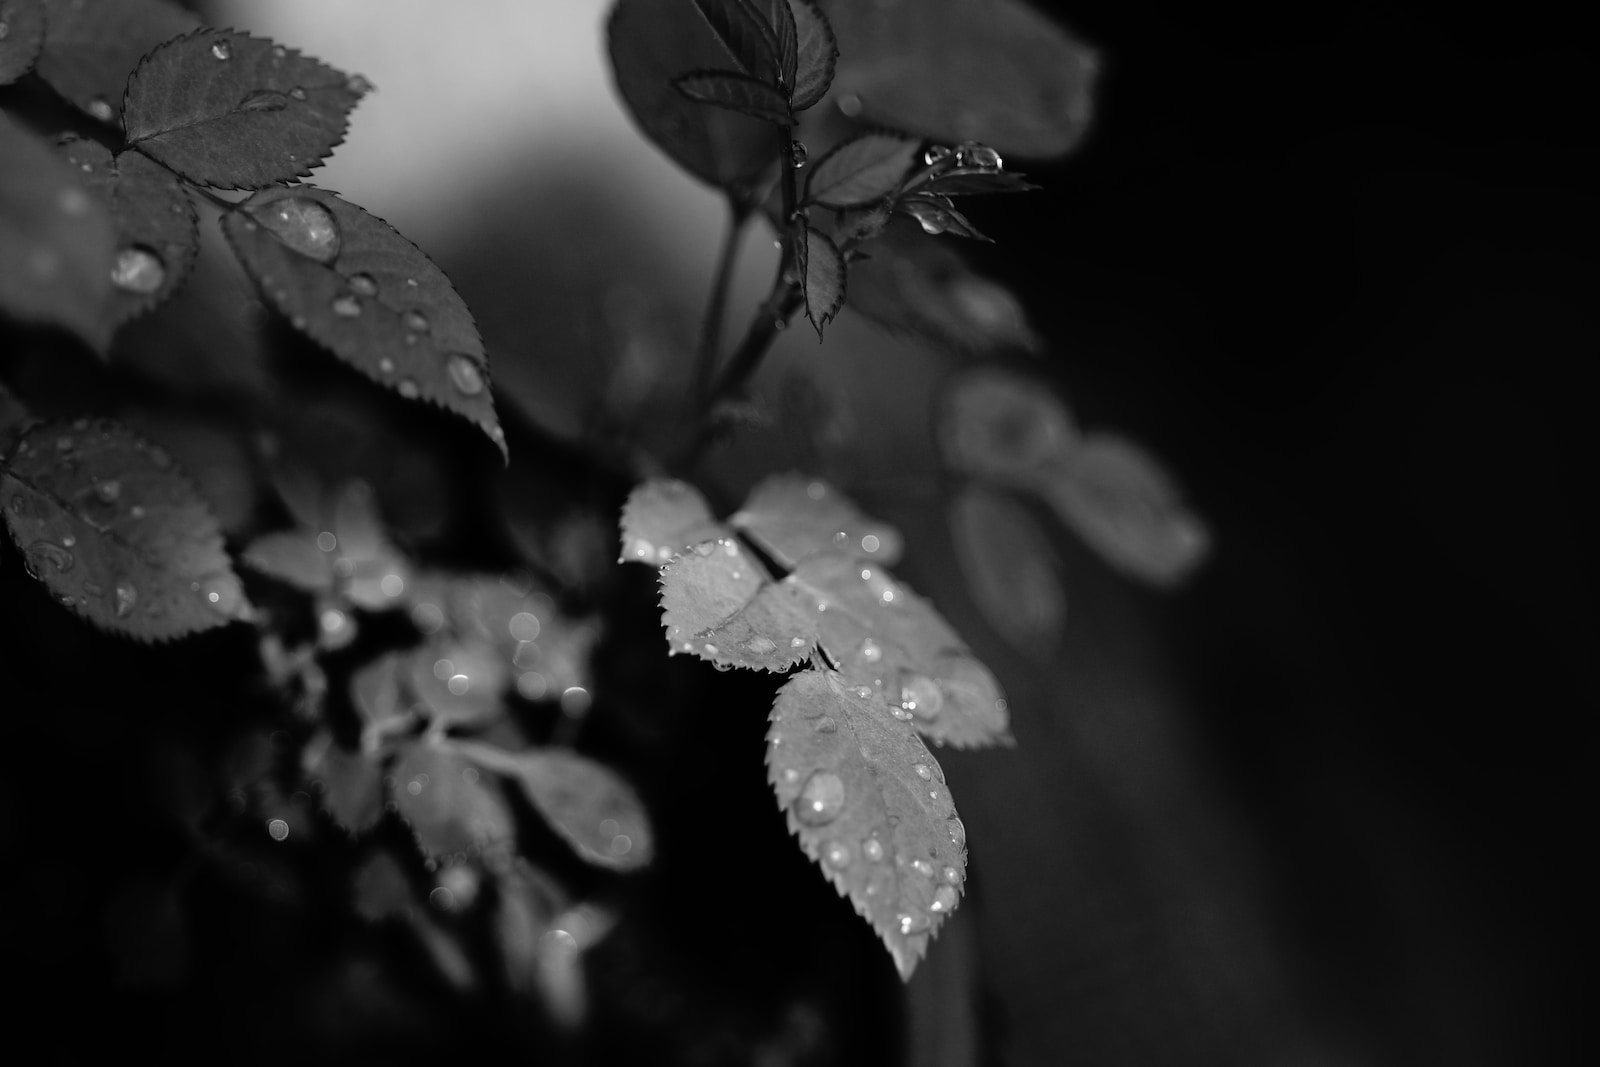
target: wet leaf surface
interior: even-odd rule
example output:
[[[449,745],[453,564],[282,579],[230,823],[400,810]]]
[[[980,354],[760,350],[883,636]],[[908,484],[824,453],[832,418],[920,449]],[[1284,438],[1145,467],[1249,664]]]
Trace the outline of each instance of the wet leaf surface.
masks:
[[[957,557],[968,587],[991,627],[1018,649],[1041,659],[1058,648],[1065,628],[1067,604],[1049,538],[1032,513],[1013,497],[979,486],[967,486],[950,503],[948,516]]]
[[[447,860],[459,854],[474,854],[508,848],[514,836],[514,821],[498,785],[448,744],[419,739],[405,746],[391,773],[394,783],[389,793],[398,812],[413,829],[422,852],[434,860]]]
[[[698,491],[687,483],[673,479],[652,479],[635,487],[624,506],[621,519],[621,552],[619,562],[639,562],[655,565],[667,562],[684,549],[701,542],[726,536],[727,530],[713,515],[709,505]]]
[[[803,559],[820,552],[846,550],[882,564],[897,563],[903,550],[903,539],[896,529],[865,514],[843,493],[822,480],[791,473],[770,476],[753,489],[741,509],[727,520],[781,565],[792,567]]]
[[[37,74],[59,94],[97,120],[121,125],[126,85],[140,60],[158,45],[197,29],[201,22],[190,12],[165,0],[43,0],[48,30],[37,68]]]
[[[846,263],[838,248],[828,236],[802,223],[796,232],[794,244],[797,272],[802,280],[807,316],[816,330],[820,341],[826,326],[844,305],[846,292]]]
[[[797,111],[812,107],[825,96],[833,80],[838,54],[837,43],[830,24],[819,6],[810,0],[787,0],[795,26],[796,62],[792,80],[792,108]]]
[[[917,162],[921,143],[918,139],[887,131],[868,131],[835,145],[816,162],[807,179],[805,196],[807,201],[831,208],[844,209],[869,205],[895,192],[906,179],[913,165]]]

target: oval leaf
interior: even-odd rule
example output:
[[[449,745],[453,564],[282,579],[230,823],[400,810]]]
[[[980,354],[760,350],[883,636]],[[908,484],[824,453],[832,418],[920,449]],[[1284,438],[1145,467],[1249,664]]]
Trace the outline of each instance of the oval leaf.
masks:
[[[0,34],[0,86],[10,84],[33,68],[41,51],[45,31],[43,11],[40,0],[0,0],[0,26],[5,28]]]
[[[660,575],[661,604],[670,654],[688,653],[724,666],[783,671],[809,656],[815,640],[808,614],[780,598],[757,596],[772,587],[764,568],[730,537],[701,543],[663,567]]]
[[[956,471],[1019,487],[1034,488],[1055,480],[1078,442],[1078,431],[1067,409],[1044,382],[1003,370],[986,367],[958,377],[947,387],[937,422],[938,439],[946,463]]]
[[[269,532],[253,540],[241,554],[241,562],[257,572],[304,591],[316,593],[330,592],[335,584],[334,558],[319,547],[315,533],[304,529],[294,530]]]
[[[250,610],[223,546],[214,518],[187,478],[176,469],[169,455],[112,421],[80,422],[39,425],[24,436],[0,470],[5,520],[30,569],[63,604],[103,628],[143,640],[166,640],[249,617]]]
[[[795,236],[794,245],[797,271],[803,282],[807,314],[821,341],[824,328],[836,315],[845,302],[846,288],[846,263],[838,248],[828,236],[811,228],[802,221]]]
[[[700,70],[681,75],[672,84],[691,100],[727,109],[785,127],[794,123],[786,94],[774,86],[744,74],[721,70]]]
[[[368,88],[364,79],[352,78],[306,55],[247,34],[205,28],[163,45],[144,58],[127,83],[124,120],[130,145],[196,182],[226,188],[254,188],[306,176],[343,140],[349,112]]]
[[[885,565],[897,562],[903,549],[903,538],[892,526],[867,516],[841,492],[821,480],[792,473],[771,476],[751,491],[742,508],[727,520],[779,563],[790,568],[815,553],[843,549]]]
[[[334,822],[352,836],[364,833],[374,827],[382,817],[384,800],[380,765],[363,753],[349,751],[339,746],[326,731],[321,731],[309,741],[302,753],[302,769],[322,808]]]
[[[796,68],[793,76],[792,107],[797,111],[811,107],[824,97],[833,80],[838,54],[836,39],[827,18],[813,0],[787,0],[796,28]]]
[[[1096,435],[1086,438],[1072,454],[1065,471],[1040,489],[1062,519],[1112,565],[1135,577],[1160,586],[1172,585],[1187,577],[1208,554],[1211,539],[1203,522],[1183,505],[1178,488],[1156,461],[1131,443],[1108,435]]]
[[[856,98],[853,115],[949,141],[981,139],[1004,151],[1034,157],[1054,156],[1073,148],[1088,126],[1097,62],[1093,52],[1021,0],[930,0],[891,8],[845,0],[825,0],[824,5],[840,44],[841,55],[834,82],[839,92]]]
[[[919,194],[904,198],[896,203],[896,209],[916,219],[924,232],[930,235],[948,234],[988,242],[992,240],[977,229],[953,204],[948,198],[937,194]]]
[[[222,216],[223,228],[237,257],[273,306],[293,324],[349,364],[409,399],[426,399],[476,423],[505,454],[504,434],[495,415],[488,381],[487,358],[472,315],[445,275],[428,257],[384,221],[326,191],[305,185],[264,190]]]
[[[1019,649],[1037,657],[1045,657],[1058,648],[1065,626],[1066,602],[1049,540],[1031,512],[1009,496],[977,487],[967,487],[950,504],[949,519],[958,561],[972,595],[994,630]]]
[[[397,811],[413,829],[421,851],[430,858],[446,861],[458,854],[508,849],[515,832],[514,820],[498,787],[448,743],[436,743],[423,739],[407,745],[393,768],[391,797]]]
[[[481,725],[497,718],[503,713],[502,695],[509,676],[509,665],[486,641],[436,641],[411,651],[409,673],[412,691],[420,702],[420,710],[433,722],[444,727]]]
[[[197,29],[201,22],[190,12],[165,0],[43,0],[48,30],[36,69],[39,76],[63,97],[98,120],[120,124],[128,79],[143,57],[156,46]]]
[[[100,352],[109,340],[108,321],[113,300],[111,276],[115,252],[114,226],[108,209],[80,183],[81,175],[44,144],[0,113],[0,201],[0,311],[19,320],[57,325],[68,329]]]
[[[621,519],[621,552],[619,562],[633,561],[657,565],[667,562],[684,549],[698,543],[726,536],[728,530],[716,520],[703,496],[690,484],[674,479],[652,479],[635,487],[623,508]]]
[[[897,191],[917,159],[922,142],[908,136],[886,131],[868,131],[838,144],[824,155],[810,172],[806,188],[806,201],[839,209],[864,206],[885,198]]]
[[[914,732],[890,716],[880,698],[831,672],[812,670],[796,674],[779,692],[773,706],[767,738],[767,775],[789,826],[805,851],[883,939],[902,977],[908,979],[938,929],[958,903],[966,872],[965,835],[938,764]]]

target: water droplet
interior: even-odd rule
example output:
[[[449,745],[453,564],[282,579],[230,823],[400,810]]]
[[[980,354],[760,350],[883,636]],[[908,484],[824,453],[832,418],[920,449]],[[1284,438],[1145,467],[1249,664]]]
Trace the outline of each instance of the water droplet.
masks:
[[[708,655],[715,656],[719,654],[720,650],[715,644],[707,643],[703,645],[704,652]]]
[[[338,255],[341,242],[339,227],[330,210],[318,201],[305,196],[291,196],[273,202],[253,213],[255,218],[285,244],[299,253],[322,262],[330,262]]]
[[[464,695],[469,691],[471,683],[469,675],[457,673],[451,676],[446,683],[449,691],[452,695],[460,696]]]
[[[378,291],[377,281],[369,274],[363,273],[358,273],[349,277],[348,284],[351,290],[359,296],[372,297],[376,295]]]
[[[960,873],[957,868],[950,866],[946,866],[942,873],[944,880],[952,885],[957,885],[960,881]]]
[[[95,495],[101,501],[108,504],[114,502],[119,498],[121,490],[120,482],[115,479],[109,479],[98,483],[95,487]]]
[[[959,817],[952,815],[947,821],[947,829],[951,842],[958,847],[964,846],[967,839],[965,828]]]
[[[75,564],[75,558],[71,552],[61,545],[42,540],[34,542],[25,550],[31,568],[37,574],[45,564],[52,568],[58,573],[64,573],[72,569]]]
[[[869,638],[863,641],[860,651],[861,656],[867,663],[875,663],[882,659],[883,653],[881,647],[875,642]]]
[[[231,46],[227,40],[219,39],[213,43],[210,50],[212,55],[219,61],[225,61],[231,58],[232,53]]]
[[[850,849],[841,842],[830,842],[824,847],[823,856],[826,863],[835,868],[842,868],[848,865],[850,858]]]
[[[61,539],[61,545],[69,549],[75,546],[77,542],[75,536],[66,533]]]
[[[140,505],[134,505],[129,510],[129,516],[136,521],[145,517],[146,511],[144,507]]]
[[[859,95],[851,93],[840,95],[837,101],[837,106],[840,113],[849,118],[854,118],[861,113],[863,105]]]
[[[397,386],[397,390],[402,397],[408,399],[417,399],[420,395],[420,388],[418,384],[414,379],[406,378],[401,381]]]
[[[283,93],[272,90],[262,89],[253,91],[246,96],[240,101],[237,110],[244,111],[280,111],[286,108],[288,104],[288,97]]]
[[[790,639],[790,647],[795,648],[802,648],[807,644],[806,640],[801,637],[797,636]]]
[[[121,580],[116,583],[114,592],[115,596],[115,612],[118,617],[125,617],[135,606],[138,596],[136,587],[130,582],[126,580]]]
[[[421,311],[413,310],[407,312],[402,319],[404,327],[413,333],[420,334],[428,332],[430,325],[428,317]]]
[[[872,695],[872,689],[865,685],[860,685],[853,688],[851,691],[855,696],[861,699],[869,699]]]
[[[346,293],[335,297],[331,302],[330,307],[334,314],[346,318],[358,317],[361,313],[361,306],[359,302],[352,294]]]
[[[931,145],[924,153],[925,165],[932,166],[942,162],[952,156],[952,148],[940,145]]]
[[[530,612],[524,612],[515,613],[508,622],[508,631],[511,637],[522,642],[536,640],[541,630],[541,625],[537,617]]]
[[[913,718],[913,713],[899,706],[891,706],[890,711],[893,718],[900,721],[906,721]]]
[[[990,146],[978,143],[968,143],[960,148],[957,153],[958,165],[970,166],[991,171],[1002,170],[1003,162],[998,152]]]
[[[745,642],[745,649],[755,655],[766,655],[776,650],[778,644],[764,636],[756,635]]]
[[[950,885],[942,885],[935,891],[934,898],[930,905],[930,911],[937,913],[945,913],[950,911],[955,905],[958,895],[956,890]]]
[[[224,574],[211,576],[201,584],[200,590],[203,600],[214,610],[223,616],[238,617],[242,615],[244,604],[243,590],[237,579],[231,575]]]
[[[354,93],[363,95],[372,91],[373,87],[371,82],[366,78],[359,74],[353,74],[347,79],[346,86],[349,91]]]
[[[884,850],[882,844],[875,838],[869,838],[863,843],[862,850],[866,859],[873,862],[880,862],[884,857]]]
[[[913,771],[917,776],[923,780],[931,780],[932,776],[932,771],[927,765],[919,763],[913,766]]]
[[[298,86],[291,88],[288,94],[292,99],[298,102],[304,102],[307,98],[307,94],[304,88]]]
[[[115,113],[108,101],[100,97],[95,97],[90,102],[87,109],[91,116],[102,122],[109,122],[113,120]]]
[[[272,49],[272,53],[275,58],[280,59],[286,58],[288,49],[284,46],[278,45]]]
[[[392,374],[396,368],[394,361],[388,357],[382,357],[379,362],[379,369],[382,374]]]
[[[845,802],[845,789],[843,781],[838,775],[825,771],[815,771],[808,778],[802,787],[794,805],[795,816],[805,825],[814,826],[824,825],[834,820],[842,810]]]
[[[833,733],[837,731],[837,722],[830,716],[822,716],[816,723],[815,730],[819,733]]]
[[[111,272],[111,284],[124,291],[143,295],[158,291],[166,279],[166,268],[159,256],[149,249],[141,246],[129,246],[118,250]]]
[[[482,370],[472,358],[462,353],[456,353],[448,357],[447,370],[453,384],[462,394],[473,396],[483,391],[485,384]]]
[[[267,831],[274,841],[284,841],[289,835],[289,826],[287,822],[280,818],[276,818],[269,821],[267,827]]]
[[[910,865],[916,873],[926,878],[932,878],[934,871],[931,863],[924,859],[917,859],[912,861]]]
[[[791,140],[789,147],[789,156],[791,164],[795,169],[800,169],[805,165],[808,155],[806,146],[800,140]]]
[[[901,934],[906,936],[926,931],[931,924],[929,920],[924,916],[902,913],[897,918],[898,927]]]
[[[934,718],[941,712],[944,697],[942,691],[934,680],[922,674],[908,674],[901,679],[901,707],[906,710],[925,720]]]
[[[695,550],[698,555],[704,557],[709,557],[715,549],[714,542],[707,541],[699,543],[695,546]]]

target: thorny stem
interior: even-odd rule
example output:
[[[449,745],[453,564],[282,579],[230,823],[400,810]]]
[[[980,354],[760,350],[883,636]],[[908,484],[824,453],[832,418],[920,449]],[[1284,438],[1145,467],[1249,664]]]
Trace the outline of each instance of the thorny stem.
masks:
[[[739,201],[730,199],[730,216],[718,258],[710,296],[702,325],[697,361],[697,375],[694,395],[704,411],[717,361],[728,294],[741,238],[751,210]]]

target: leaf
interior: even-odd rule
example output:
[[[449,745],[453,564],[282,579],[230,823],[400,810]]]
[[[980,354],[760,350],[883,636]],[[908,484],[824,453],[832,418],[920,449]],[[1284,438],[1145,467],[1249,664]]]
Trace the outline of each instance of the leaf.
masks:
[[[673,479],[652,479],[635,486],[624,506],[621,518],[621,551],[619,562],[665,563],[684,549],[700,542],[726,536],[727,529],[716,520],[703,496],[689,484]]]
[[[773,86],[778,85],[781,67],[777,38],[772,24],[759,14],[751,0],[693,0],[693,4],[719,43],[737,64],[742,73]]]
[[[16,438],[21,435],[30,417],[28,408],[0,381],[0,453],[7,451]]]
[[[108,150],[95,141],[73,139],[59,145],[57,151],[83,175],[83,181],[112,214],[117,248],[111,270],[113,293],[105,328],[109,332],[164,302],[177,291],[190,272],[198,251],[197,214],[189,193],[173,173],[136,152],[124,152],[113,159]]]
[[[768,780],[799,844],[884,941],[902,977],[908,979],[939,928],[958,903],[966,872],[965,834],[938,764],[914,732],[890,716],[882,701],[833,672],[808,670],[791,677],[774,700],[767,738]]]
[[[616,0],[608,24],[608,46],[612,70],[622,100],[644,134],[677,163],[706,183],[732,190],[746,186],[774,162],[776,150],[768,124],[724,109],[708,108],[686,98],[671,83],[685,71],[712,68],[726,61],[725,52],[692,7],[692,0]]]
[[[765,569],[730,537],[698,544],[693,551],[685,552],[662,568],[660,582],[663,619],[670,654],[690,653],[723,666],[783,671],[810,656],[814,641],[807,613],[780,599],[768,598],[755,605],[757,594],[771,587]]]
[[[502,696],[509,677],[509,665],[488,642],[437,640],[412,651],[409,659],[409,676],[412,690],[420,701],[423,714],[440,726],[476,726],[489,722],[503,714]]]
[[[974,273],[956,251],[943,243],[931,241],[906,219],[897,219],[884,228],[871,246],[871,257],[851,264],[851,308],[897,334],[909,335],[944,349],[984,356],[1018,350],[1036,352],[1041,345],[1015,296],[1001,284]]]
[[[98,626],[142,640],[168,640],[252,615],[208,507],[164,450],[148,444],[112,420],[42,424],[27,433],[0,467],[0,493],[5,499],[4,518],[29,567],[59,601]]]
[[[1151,457],[1128,441],[1109,435],[1090,435],[1074,450],[1063,473],[1040,488],[1062,519],[1109,563],[1132,576],[1163,587],[1183,581],[1203,560],[1210,550],[1210,536],[1203,522],[1184,506],[1175,483]]]
[[[270,532],[258,537],[245,548],[240,557],[243,564],[259,573],[306,592],[319,593],[331,592],[335,584],[334,558],[319,547],[316,534],[303,528]]]
[[[100,121],[121,124],[127,81],[141,59],[156,46],[199,28],[201,22],[193,14],[166,0],[41,0],[46,11],[47,35],[37,66],[37,74],[65,99]]]
[[[247,34],[206,28],[160,46],[143,59],[128,81],[124,118],[129,144],[195,182],[226,188],[256,188],[309,175],[344,138],[348,114],[369,87],[363,79],[351,77],[296,51]]]
[[[385,736],[409,729],[414,720],[412,713],[402,702],[400,683],[401,668],[407,656],[405,652],[391,651],[360,667],[351,675],[350,690],[352,706],[362,725],[362,750],[368,753],[376,752]]]
[[[0,201],[0,312],[23,321],[63,326],[100,352],[110,340],[106,324],[113,298],[111,276],[115,250],[114,228],[109,211],[81,185],[80,175],[47,146],[0,113]]]
[[[826,16],[813,0],[787,0],[796,29],[796,66],[793,77],[791,104],[796,111],[810,108],[825,96],[833,80],[838,53],[837,42]]]
[[[1036,657],[1046,657],[1059,646],[1065,626],[1066,602],[1049,540],[1030,511],[1008,495],[971,485],[960,492],[949,506],[949,519],[957,558],[972,596],[995,631],[1020,650]]]
[[[895,205],[896,209],[916,219],[926,234],[932,235],[948,234],[989,242],[990,238],[980,232],[953,204],[946,196],[930,193],[917,193],[899,200]]]
[[[893,194],[905,180],[917,157],[921,144],[919,140],[888,131],[867,131],[840,143],[824,154],[811,171],[806,186],[805,202],[838,209],[866,206]]]
[[[585,861],[609,868],[629,871],[649,864],[654,854],[653,832],[642,803],[633,788],[610,768],[567,749],[529,749],[513,753],[485,744],[461,742],[456,747],[467,759],[515,781],[531,804],[558,834],[568,841]]]
[[[726,70],[699,70],[680,75],[672,84],[691,100],[730,110],[785,127],[794,125],[787,95],[782,90],[750,76]]]
[[[392,772],[394,784],[390,794],[399,813],[413,829],[423,854],[437,860],[447,860],[459,853],[496,852],[509,848],[514,836],[514,822],[501,792],[450,743],[421,739],[406,745]]]
[[[484,348],[472,315],[445,275],[428,257],[384,221],[326,191],[307,185],[264,190],[220,217],[230,245],[267,300],[294,325],[349,364],[408,399],[426,399],[476,423],[505,455],[504,434],[494,413]]]
[[[40,54],[44,40],[45,28],[43,10],[39,0],[0,0],[0,47],[0,86],[10,84],[32,69]]]
[[[937,422],[938,440],[946,463],[956,471],[1017,487],[1034,488],[1055,480],[1078,442],[1078,431],[1066,407],[1043,381],[994,368],[984,368],[959,376],[946,388]]]
[[[797,272],[803,280],[807,316],[816,330],[821,341],[824,328],[836,315],[845,302],[847,268],[843,257],[832,239],[802,222],[798,224],[794,242]]]
[[[887,566],[900,560],[904,541],[896,529],[865,514],[841,492],[824,481],[790,473],[770,476],[752,490],[741,509],[727,520],[780,564],[790,567],[815,553],[844,549]]]
[[[352,836],[364,833],[376,826],[383,814],[384,796],[381,770],[375,762],[362,753],[349,751],[338,745],[324,729],[312,737],[302,752],[302,769],[319,804],[335,823]]]
[[[1094,52],[1068,35],[1057,24],[1019,0],[929,0],[888,9],[851,0],[823,0],[842,52],[833,84],[840,95],[855,97],[859,117],[953,142],[980,138],[1005,151],[1031,157],[1055,156],[1070,150],[1083,135],[1091,115],[1091,94],[1098,66]]]

